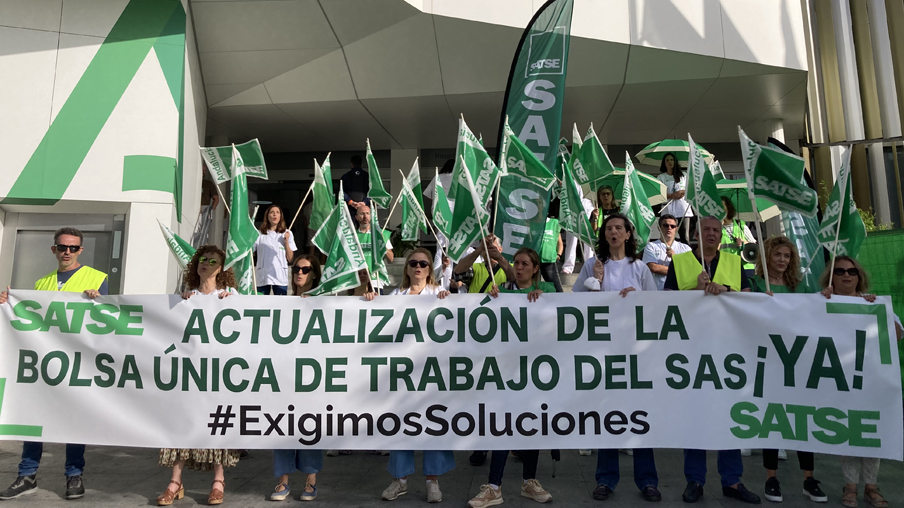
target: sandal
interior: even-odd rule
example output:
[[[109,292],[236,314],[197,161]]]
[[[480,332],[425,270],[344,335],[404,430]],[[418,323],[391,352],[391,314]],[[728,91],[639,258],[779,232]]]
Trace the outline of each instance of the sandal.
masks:
[[[224,480],[213,480],[212,487],[208,499],[208,505],[218,505],[223,503],[224,499],[225,484]],[[223,487],[222,490],[213,488],[216,483],[220,483]]]
[[[846,485],[843,490],[843,495],[841,501],[842,505],[849,508],[858,508],[857,493],[857,486],[850,488]]]
[[[871,505],[875,508],[887,508],[888,504],[887,500],[882,496],[877,485],[866,485],[864,492],[864,499]]]
[[[171,481],[170,484],[175,484],[177,487],[176,491],[173,491],[168,488],[169,484],[163,494],[157,497],[157,506],[168,506],[173,504],[174,500],[178,500],[184,498],[184,489],[181,482],[177,481]]]

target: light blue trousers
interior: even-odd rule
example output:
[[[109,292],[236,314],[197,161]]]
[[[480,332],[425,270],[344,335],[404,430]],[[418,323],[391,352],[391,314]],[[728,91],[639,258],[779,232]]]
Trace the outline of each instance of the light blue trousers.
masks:
[[[424,451],[422,468],[424,476],[439,476],[453,469],[455,466],[454,456],[452,451]],[[390,451],[388,470],[393,478],[403,478],[415,473],[415,468],[414,451]]]
[[[323,454],[322,450],[306,450],[273,450],[273,460],[274,476],[278,477],[298,471],[308,474],[314,474],[320,471],[323,465]]]

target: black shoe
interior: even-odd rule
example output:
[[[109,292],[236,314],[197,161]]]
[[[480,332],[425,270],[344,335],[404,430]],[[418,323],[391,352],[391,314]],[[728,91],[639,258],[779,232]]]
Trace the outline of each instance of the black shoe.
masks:
[[[600,483],[593,491],[592,496],[594,500],[603,501],[607,499],[614,491],[607,486]]]
[[[809,496],[810,500],[819,503],[824,503],[828,501],[827,495],[819,488],[819,481],[812,477],[804,479],[803,490],[805,495]]]
[[[771,477],[766,480],[764,491],[764,496],[768,501],[773,502],[782,502],[783,500],[782,494],[781,492],[780,483],[776,477]]]
[[[83,484],[81,475],[67,476],[65,499],[69,500],[78,499],[84,496],[85,492],[85,489]]]
[[[488,451],[475,451],[469,456],[469,461],[472,466],[480,466],[485,463]]]
[[[645,501],[652,502],[657,502],[661,501],[661,493],[655,486],[649,485],[641,489],[641,493]]]
[[[9,500],[17,498],[21,496],[35,493],[37,489],[36,475],[31,475],[29,476],[18,476],[14,483],[7,489],[1,492],[0,493],[0,500]]]
[[[751,492],[741,483],[739,483],[736,488],[722,486],[723,496],[733,498],[749,504],[760,504],[761,500],[759,496]]]
[[[704,493],[703,486],[695,482],[688,482],[687,486],[682,496],[682,500],[686,503],[694,503],[702,497]]]

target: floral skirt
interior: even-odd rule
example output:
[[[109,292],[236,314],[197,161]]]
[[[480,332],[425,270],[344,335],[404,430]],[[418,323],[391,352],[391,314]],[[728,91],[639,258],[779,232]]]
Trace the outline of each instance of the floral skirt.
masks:
[[[185,460],[185,468],[201,471],[212,471],[215,465],[221,465],[225,468],[234,467],[239,461],[240,454],[239,450],[219,449],[171,449],[165,448],[160,450],[159,461],[159,466],[172,467],[174,463],[181,460]]]

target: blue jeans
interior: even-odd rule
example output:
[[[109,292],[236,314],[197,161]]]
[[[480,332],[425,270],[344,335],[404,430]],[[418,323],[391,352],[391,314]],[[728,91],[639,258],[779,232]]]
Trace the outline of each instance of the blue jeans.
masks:
[[[302,450],[273,450],[273,459],[274,477],[280,477],[298,471],[308,474],[315,474],[321,470],[323,465],[323,457],[322,450],[312,450],[304,449]]]
[[[658,487],[658,475],[656,469],[653,450],[649,448],[633,450],[634,470],[634,481],[637,488],[641,490],[648,486]],[[598,460],[596,474],[596,481],[598,485],[604,485],[614,490],[620,480],[619,463],[619,453],[617,449],[600,449],[598,453]]]
[[[19,465],[19,476],[30,476],[36,474],[39,466],[43,451],[43,442],[26,442],[23,443],[22,458]],[[66,477],[82,475],[85,465],[85,460],[84,455],[86,446],[79,444],[66,444],[65,475]]]
[[[257,286],[257,292],[263,295],[270,295],[272,290],[272,295],[287,295],[287,286],[273,285],[266,285],[262,286]]]
[[[721,478],[721,482],[722,486],[731,486],[740,482],[743,471],[743,464],[740,450],[719,450],[718,455],[717,467]],[[695,482],[703,486],[705,483],[707,468],[706,461],[706,450],[685,449],[684,452],[684,471],[687,482]]]
[[[439,476],[449,471],[455,467],[454,455],[452,451],[423,451],[423,474],[426,476]],[[393,478],[405,478],[415,472],[414,451],[390,451],[388,470]]]

